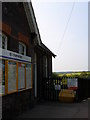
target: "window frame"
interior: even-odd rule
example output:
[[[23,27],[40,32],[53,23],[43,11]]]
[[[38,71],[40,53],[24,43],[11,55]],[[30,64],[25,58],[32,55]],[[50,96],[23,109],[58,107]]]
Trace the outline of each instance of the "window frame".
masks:
[[[19,48],[21,44],[22,47],[24,47],[24,54],[20,53],[20,47],[19,50],[19,54],[26,55],[26,45],[24,43],[20,42],[19,43]]]
[[[0,33],[1,39],[2,39],[1,42],[0,40],[1,44],[0,48],[5,49],[7,50],[7,46],[8,38],[4,33]],[[5,39],[5,44],[4,48],[2,47],[3,43],[2,45],[3,40],[2,37],[6,38]]]

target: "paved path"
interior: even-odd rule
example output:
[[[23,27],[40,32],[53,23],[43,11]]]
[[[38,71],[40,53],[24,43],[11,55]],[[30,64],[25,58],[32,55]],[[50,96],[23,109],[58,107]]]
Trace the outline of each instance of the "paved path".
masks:
[[[21,115],[17,117],[19,118],[18,119],[22,118],[26,119],[24,118],[88,118],[88,101],[86,101],[88,100],[84,101],[80,103],[67,103],[51,102],[44,102],[37,105],[32,109],[28,111],[27,111]]]

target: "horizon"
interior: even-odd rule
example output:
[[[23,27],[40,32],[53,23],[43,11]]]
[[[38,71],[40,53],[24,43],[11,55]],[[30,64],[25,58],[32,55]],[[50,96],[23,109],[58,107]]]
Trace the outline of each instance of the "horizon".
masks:
[[[57,72],[54,73],[67,73],[72,72],[70,73],[79,72],[90,72],[90,71],[60,71],[62,72],[57,71]]]

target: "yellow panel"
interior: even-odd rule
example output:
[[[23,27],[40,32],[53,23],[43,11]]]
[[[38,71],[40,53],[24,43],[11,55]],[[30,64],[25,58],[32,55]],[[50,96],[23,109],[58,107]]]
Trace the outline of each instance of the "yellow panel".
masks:
[[[16,92],[18,92],[26,90],[26,63],[22,62],[20,62],[25,64],[25,89],[18,91],[18,62],[17,62],[14,60],[5,60],[4,58],[5,62],[5,95],[10,94]],[[8,92],[8,61],[11,61],[16,62],[16,90],[11,92]],[[31,65],[31,89],[32,87],[33,82],[32,79],[32,63]]]
[[[62,102],[73,102],[75,97],[74,91],[72,90],[66,90],[68,89],[64,90],[64,89],[60,91],[59,96],[59,100]]]

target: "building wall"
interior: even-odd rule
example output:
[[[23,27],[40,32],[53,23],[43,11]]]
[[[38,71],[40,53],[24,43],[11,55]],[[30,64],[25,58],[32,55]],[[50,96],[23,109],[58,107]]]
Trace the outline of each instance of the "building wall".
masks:
[[[33,44],[32,46],[31,34],[30,30],[26,16],[23,6],[23,4],[21,3],[16,3],[18,2],[12,3],[14,2],[6,3],[6,2],[2,4],[2,14],[3,12],[2,17],[2,21],[6,24],[11,28],[11,32],[10,35],[7,36],[10,36],[8,42],[8,49],[12,51],[18,52],[18,44],[19,40],[18,35],[19,32],[28,37],[29,39],[29,46],[27,46],[27,56],[31,56],[32,54]],[[3,29],[3,24],[2,27]]]
[[[9,95],[3,96],[2,101],[2,118],[4,119],[9,118],[13,118],[22,113],[23,112],[24,112],[29,109],[31,109],[34,105],[34,103],[32,102],[34,102],[31,95],[32,93],[32,91],[30,90],[26,90],[21,92],[11,94]]]
[[[26,55],[31,57],[32,59],[32,82],[33,80],[32,87],[33,85],[32,89],[25,90],[20,92],[17,92],[3,96],[3,105],[2,103],[3,109],[3,117],[5,118],[10,117],[14,117],[12,116],[17,115],[22,112],[29,108],[30,108],[34,105],[35,99],[35,73],[34,56],[36,52],[37,58],[37,98],[39,99],[43,97],[43,89],[42,87],[44,74],[43,76],[43,56],[46,56],[47,58],[47,77],[51,76],[52,72],[52,55],[48,54],[49,53],[44,50],[41,50],[34,47],[33,41],[31,35],[31,33],[26,16],[22,3],[8,3],[6,2],[2,4],[2,20],[3,22],[2,27],[3,33],[5,33],[7,35],[8,39],[8,50],[19,53],[19,44],[20,38],[19,40],[19,35],[21,35],[29,39],[29,42],[27,43],[24,38],[23,42],[25,43],[27,47],[27,51]]]
[[[47,77],[51,77],[52,73],[52,55],[51,55],[47,53],[45,52],[47,51],[43,51],[37,48],[35,49],[37,56],[37,96],[38,100],[43,99],[43,86],[44,78],[47,78],[45,77],[43,72],[45,71],[44,68],[43,64],[44,65],[43,61],[44,63],[43,59],[46,55],[47,61]]]
[[[48,59],[48,67],[49,73],[48,74],[50,78],[52,75],[52,56],[49,56]]]
[[[14,2],[10,3],[6,3],[6,2],[2,4],[2,20],[3,24],[2,25],[2,29],[4,34],[7,35],[8,39],[8,47],[7,49],[11,51],[16,52],[18,53],[19,51],[19,33],[20,33],[25,36],[29,38],[29,44],[26,44],[27,48],[26,55],[31,57],[32,61],[32,81],[34,81],[34,64],[33,65],[34,59],[34,45],[32,43],[30,28],[29,27],[26,16],[22,3],[15,3],[17,2],[13,3]],[[34,104],[34,82],[33,83],[33,88],[28,90],[22,91],[17,93],[17,92],[3,96],[2,99],[3,103],[2,101],[2,106],[3,118],[12,117],[15,115],[20,113],[33,106]],[[10,27],[10,31],[9,29]]]

